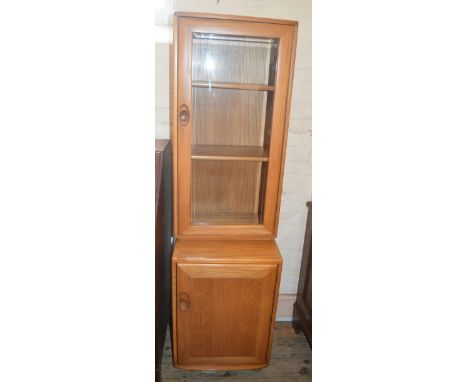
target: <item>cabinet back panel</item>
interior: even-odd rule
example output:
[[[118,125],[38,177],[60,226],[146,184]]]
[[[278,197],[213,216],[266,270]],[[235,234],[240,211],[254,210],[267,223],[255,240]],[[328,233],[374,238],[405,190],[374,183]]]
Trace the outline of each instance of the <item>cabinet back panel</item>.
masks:
[[[231,224],[258,224],[263,219],[260,213],[263,208],[259,203],[263,203],[261,181],[265,179],[266,165],[261,162],[240,161],[192,160],[192,223]]]
[[[192,98],[193,119],[192,123],[193,139],[193,144],[208,145],[243,146],[264,146],[264,134],[267,106],[267,91],[229,89],[201,88],[192,88]]]
[[[241,36],[235,36],[195,33],[193,39],[193,61],[192,59],[193,80],[202,81],[215,81],[274,85],[274,77],[276,66],[276,55],[278,44],[278,39],[262,38],[253,38]]]

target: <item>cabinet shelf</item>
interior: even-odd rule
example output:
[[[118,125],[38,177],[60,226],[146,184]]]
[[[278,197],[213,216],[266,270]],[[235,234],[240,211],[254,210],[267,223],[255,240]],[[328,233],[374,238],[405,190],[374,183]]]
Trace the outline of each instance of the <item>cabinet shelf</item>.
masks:
[[[250,161],[268,162],[268,155],[264,147],[242,146],[229,146],[207,145],[192,145],[192,159],[197,160],[227,160]]]
[[[193,81],[192,84],[193,87],[208,88],[230,89],[247,90],[270,91],[274,91],[275,87],[273,86],[260,84],[240,83],[231,82],[203,81]]]
[[[193,217],[196,224],[201,225],[222,225],[255,224],[259,224],[259,218],[258,213],[242,212],[196,212]]]

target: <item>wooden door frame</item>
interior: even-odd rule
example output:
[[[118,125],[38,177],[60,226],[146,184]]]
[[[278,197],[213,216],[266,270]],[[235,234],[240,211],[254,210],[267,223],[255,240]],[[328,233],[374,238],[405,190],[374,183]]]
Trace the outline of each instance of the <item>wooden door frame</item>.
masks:
[[[240,370],[262,368],[268,366],[271,355],[272,340],[278,300],[280,280],[282,271],[282,261],[276,261],[272,259],[271,261],[261,262],[257,264],[251,263],[234,262],[224,263],[226,262],[217,263],[207,262],[203,263],[188,261],[173,261],[173,316],[172,320],[174,328],[173,343],[173,363],[175,367],[188,370]],[[180,339],[177,298],[180,292],[178,286],[179,272],[181,271],[187,274],[191,267],[196,268],[199,270],[203,269],[216,267],[222,270],[222,268],[237,268],[241,275],[245,269],[256,278],[261,278],[268,268],[275,272],[275,280],[273,284],[273,298],[270,317],[271,317],[269,326],[267,330],[267,340],[264,348],[265,352],[265,359],[260,359],[253,356],[238,357],[226,357],[227,363],[223,362],[219,362],[211,357],[206,357],[206,363],[192,363],[190,359],[185,360],[180,357]],[[230,269],[229,273],[232,278],[238,277]],[[236,363],[231,363],[236,358]],[[225,278],[221,274],[219,278]]]

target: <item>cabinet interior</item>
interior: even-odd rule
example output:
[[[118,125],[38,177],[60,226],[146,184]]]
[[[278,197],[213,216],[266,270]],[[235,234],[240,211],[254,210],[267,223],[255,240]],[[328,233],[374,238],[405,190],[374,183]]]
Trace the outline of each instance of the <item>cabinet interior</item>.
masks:
[[[272,122],[278,43],[278,39],[193,33],[192,80],[192,192],[192,223],[216,225],[225,224],[261,224],[263,220],[264,201],[268,168],[270,139],[272,128]]]

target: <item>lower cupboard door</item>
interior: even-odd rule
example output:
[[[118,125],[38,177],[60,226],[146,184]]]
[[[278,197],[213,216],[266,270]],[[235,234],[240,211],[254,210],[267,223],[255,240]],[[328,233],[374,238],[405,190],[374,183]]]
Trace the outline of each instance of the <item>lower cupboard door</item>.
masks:
[[[177,264],[177,355],[176,366],[188,368],[227,369],[253,368],[266,365],[268,361],[270,331],[272,323],[278,265],[204,264]]]

